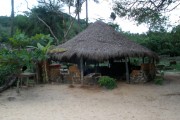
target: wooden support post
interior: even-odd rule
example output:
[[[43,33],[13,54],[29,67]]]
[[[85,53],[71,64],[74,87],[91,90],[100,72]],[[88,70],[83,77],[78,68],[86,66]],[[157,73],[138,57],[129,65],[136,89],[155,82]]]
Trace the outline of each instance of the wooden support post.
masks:
[[[18,77],[17,86],[17,90],[16,91],[19,95],[20,92],[19,87],[20,87],[19,83],[20,85],[20,79]]]
[[[98,71],[99,66],[99,62],[95,62],[95,73],[99,72]]]
[[[144,61],[145,57],[142,58],[142,62],[144,65]]]
[[[83,76],[84,78],[84,68],[83,61],[83,57],[81,57],[80,60],[80,65],[81,77],[81,84],[83,85],[84,80]]]
[[[148,60],[148,63],[151,63],[151,58],[149,56]]]
[[[129,59],[125,58],[125,62],[126,70],[126,82],[129,83],[130,83],[129,76],[130,76],[129,73],[128,60]]]
[[[153,57],[153,62],[152,60],[153,64],[155,63],[155,59]]]

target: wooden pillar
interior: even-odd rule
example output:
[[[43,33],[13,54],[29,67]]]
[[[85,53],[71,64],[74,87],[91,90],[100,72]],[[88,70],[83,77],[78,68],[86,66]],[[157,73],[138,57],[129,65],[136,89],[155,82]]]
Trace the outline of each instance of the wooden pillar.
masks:
[[[83,85],[84,80],[83,76],[84,78],[84,68],[83,61],[83,57],[81,57],[80,60],[80,65],[81,77],[81,84]]]
[[[152,60],[153,64],[155,63],[155,59],[153,57],[153,62]]]
[[[126,82],[129,83],[130,83],[129,76],[130,76],[129,73],[128,60],[129,59],[125,58],[125,62],[126,70]]]
[[[95,73],[99,72],[98,71],[99,66],[99,62],[95,62]]]
[[[151,59],[152,58],[148,57],[148,63],[151,63]]]
[[[144,65],[144,61],[145,57],[142,58],[142,62]]]

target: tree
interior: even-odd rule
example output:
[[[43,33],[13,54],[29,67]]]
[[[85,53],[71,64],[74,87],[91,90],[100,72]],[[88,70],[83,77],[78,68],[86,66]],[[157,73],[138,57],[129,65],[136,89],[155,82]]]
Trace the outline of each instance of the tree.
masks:
[[[113,21],[114,20],[116,19],[116,16],[114,12],[111,12],[110,17]]]
[[[13,36],[14,26],[14,0],[11,0],[11,36]]]
[[[10,33],[11,31],[10,32],[11,25],[11,21],[10,17],[4,16],[0,16],[0,43],[5,42],[9,41],[8,40],[9,35],[10,37]]]
[[[171,32],[171,37],[172,35],[171,42],[171,56],[179,56],[180,54],[180,25],[179,25],[175,27],[174,27]]]
[[[19,50],[24,48],[30,43],[29,39],[24,33],[20,33],[20,31],[18,31],[12,36],[14,37],[9,38],[9,42],[13,48],[19,49]]]
[[[43,3],[41,4],[43,5],[38,5],[43,8],[45,7],[47,11],[53,12],[53,13],[58,11],[61,6],[61,0],[57,0],[55,3],[55,0],[51,1],[53,0],[49,0],[49,3],[46,2],[46,0],[39,0],[39,2],[38,0],[39,4]],[[42,18],[37,15],[39,14],[35,14],[35,15],[41,23],[43,23],[49,30],[51,34],[54,38],[56,40],[56,44],[59,44],[59,40],[58,39],[51,28]],[[27,8],[30,10],[32,10],[28,7],[28,3],[27,0],[25,0],[27,4]]]
[[[44,72],[43,73],[43,82],[49,82],[48,73],[48,71],[47,60],[49,56],[47,54],[48,51],[51,46],[52,40],[51,36],[48,43],[48,44],[44,46],[39,43],[37,43],[37,47],[31,46],[29,47],[34,48],[35,48],[36,54],[35,56],[39,59],[35,60],[38,62],[35,64],[42,63],[42,67]]]
[[[68,22],[68,17],[72,17],[62,12],[61,8],[64,3],[70,5],[68,6],[72,6],[68,3],[72,1],[73,3],[73,0],[38,0],[39,4],[40,5],[36,8],[32,8],[35,9],[42,9],[37,11],[30,10],[34,13],[34,17],[38,18],[39,22],[43,23],[42,27],[43,26],[50,31],[52,36],[53,36],[56,41],[57,45],[59,42],[57,41],[61,41],[61,43],[66,41],[71,30],[72,27],[73,29],[73,25],[76,19],[75,19],[78,14],[79,14],[77,9],[76,12],[75,18],[69,19],[72,21],[69,23],[69,27],[66,23]],[[83,28],[81,28],[77,31],[79,31]],[[62,23],[59,23],[60,22]]]
[[[86,4],[86,26],[88,26],[88,0],[85,0]],[[99,1],[97,0],[93,0],[94,2],[99,3]]]
[[[23,50],[24,51],[20,50],[22,51],[16,50],[10,50],[5,48],[0,50],[0,92],[1,92],[9,87],[17,80],[16,78],[17,76],[20,72],[21,65],[25,62],[25,58],[22,55],[22,54],[26,55],[30,54],[29,53]],[[21,55],[20,57],[19,54],[21,54]]]
[[[136,21],[137,21],[138,24],[145,23],[150,25],[150,28],[157,28],[161,25],[165,24],[167,20],[168,17],[163,14],[169,12],[175,9],[180,5],[180,1],[178,0],[122,0],[120,1],[116,0],[114,3],[114,5],[113,9],[116,14],[121,17],[125,17],[130,19],[130,18]]]
[[[70,21],[71,19],[71,7],[75,5],[74,4],[75,0],[62,0],[64,3],[68,5],[69,14],[70,16]]]
[[[123,34],[126,36],[130,39],[146,47],[159,54],[160,55],[168,55],[172,57],[175,56],[179,56],[180,54],[180,25],[179,25],[175,27],[174,27],[171,32],[169,32],[164,29],[162,29],[158,31],[150,31],[144,34],[135,34],[127,32]]]

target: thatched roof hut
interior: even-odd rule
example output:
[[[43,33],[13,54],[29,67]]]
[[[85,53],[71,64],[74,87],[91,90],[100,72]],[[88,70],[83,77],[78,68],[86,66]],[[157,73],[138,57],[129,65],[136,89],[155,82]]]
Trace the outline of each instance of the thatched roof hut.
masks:
[[[53,52],[51,53],[51,57],[57,60],[63,60],[61,61],[68,60],[72,60],[78,59],[82,57],[85,59],[88,59],[98,61],[108,60],[112,58],[127,57],[144,57],[146,56],[158,60],[158,58],[157,54],[142,46],[128,39],[123,35],[120,33],[116,31],[110,26],[100,21],[98,21],[92,24],[86,29],[70,40],[56,47],[55,49],[64,49],[67,51],[65,52]]]
[[[54,59],[62,61],[80,61],[81,77],[82,85],[83,83],[83,68],[84,68],[83,64],[83,60],[103,61],[112,59],[123,58],[125,59],[126,73],[126,79],[129,84],[129,74],[128,61],[127,57],[147,57],[155,59],[153,60],[158,60],[158,56],[157,54],[142,46],[126,38],[125,36],[118,32],[108,25],[100,21],[98,21],[92,24],[86,29],[70,40],[65,43],[58,46],[53,50],[49,53],[51,53],[51,58]],[[62,48],[63,50],[65,52],[62,52]]]

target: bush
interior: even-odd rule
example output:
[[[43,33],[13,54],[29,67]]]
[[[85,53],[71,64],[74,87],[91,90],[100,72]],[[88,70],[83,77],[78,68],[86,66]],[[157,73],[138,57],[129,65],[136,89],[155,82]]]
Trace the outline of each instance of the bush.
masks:
[[[4,84],[8,76],[12,74],[17,72],[18,71],[16,67],[11,65],[3,66],[0,64],[0,87]]]
[[[180,64],[177,64],[173,66],[177,71],[180,71]]]
[[[103,86],[107,88],[108,89],[115,89],[113,88],[117,87],[117,85],[116,80],[108,76],[103,76],[99,78],[98,83],[100,86]]]
[[[156,78],[154,81],[156,85],[162,85],[164,80],[161,78]]]
[[[160,76],[156,76],[155,80],[154,78],[154,83],[157,85],[162,85],[164,81],[164,71],[161,71]]]

